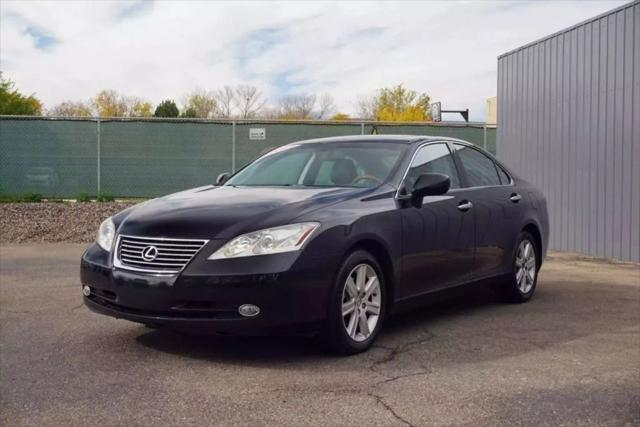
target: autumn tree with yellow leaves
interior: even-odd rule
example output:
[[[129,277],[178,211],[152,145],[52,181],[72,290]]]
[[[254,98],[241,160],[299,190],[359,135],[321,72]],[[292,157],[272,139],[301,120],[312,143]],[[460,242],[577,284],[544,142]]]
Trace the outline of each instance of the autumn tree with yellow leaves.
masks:
[[[405,88],[402,84],[392,87],[379,89],[374,96],[367,97],[359,99],[358,106],[359,114],[361,118],[379,121],[387,121],[410,122],[427,121],[431,120],[429,109],[430,97],[425,93],[420,93],[416,91]]]
[[[15,87],[14,82],[9,79],[5,79],[0,71],[0,114],[13,115],[41,115],[42,113],[43,106],[40,100],[36,98],[33,94],[28,96],[21,94]]]

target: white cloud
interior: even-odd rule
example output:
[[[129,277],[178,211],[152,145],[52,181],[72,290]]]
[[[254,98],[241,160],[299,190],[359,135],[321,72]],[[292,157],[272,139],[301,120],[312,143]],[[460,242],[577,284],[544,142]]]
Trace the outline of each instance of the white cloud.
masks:
[[[215,88],[225,84],[250,83],[259,87],[273,100],[287,92],[330,92],[342,111],[353,112],[356,98],[379,87],[402,83],[411,88],[428,93],[446,108],[470,108],[472,120],[484,120],[486,98],[496,94],[496,57],[502,53],[615,7],[625,1],[501,2],[330,2],[266,2],[262,3],[182,2],[147,2],[2,2],[0,9],[0,68],[26,93],[35,92],[49,107],[66,100],[88,99],[101,89],[110,88],[126,94],[144,97],[156,103],[165,98],[181,99],[184,94],[196,88]]]

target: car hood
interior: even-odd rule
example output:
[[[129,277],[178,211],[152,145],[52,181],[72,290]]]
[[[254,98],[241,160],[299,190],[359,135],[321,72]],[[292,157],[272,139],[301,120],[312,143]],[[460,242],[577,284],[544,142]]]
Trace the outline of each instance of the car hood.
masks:
[[[285,224],[306,213],[359,195],[368,190],[348,188],[312,188],[207,186],[170,195],[149,201],[131,209],[119,226],[119,234],[156,237],[203,238],[207,239],[220,238],[230,238],[242,233],[275,225]]]

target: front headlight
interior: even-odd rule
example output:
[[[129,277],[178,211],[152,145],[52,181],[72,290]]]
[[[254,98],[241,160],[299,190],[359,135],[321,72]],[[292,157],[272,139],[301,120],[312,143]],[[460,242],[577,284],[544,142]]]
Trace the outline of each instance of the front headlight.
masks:
[[[110,217],[101,223],[97,234],[96,241],[97,244],[107,251],[110,252],[112,248],[115,235],[115,225]]]
[[[228,242],[209,257],[210,260],[222,259],[281,253],[299,250],[307,239],[320,224],[313,222],[300,223],[260,230],[239,236]]]

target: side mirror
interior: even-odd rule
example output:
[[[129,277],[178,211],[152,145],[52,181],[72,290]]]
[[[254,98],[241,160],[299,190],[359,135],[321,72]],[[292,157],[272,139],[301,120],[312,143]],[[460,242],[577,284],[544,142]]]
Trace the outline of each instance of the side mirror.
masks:
[[[222,185],[230,178],[230,174],[225,172],[218,175],[218,176],[216,179],[215,185],[217,186],[221,186]]]
[[[415,183],[411,196],[413,200],[422,200],[423,197],[428,196],[441,195],[446,193],[450,187],[450,179],[447,175],[436,173],[427,173],[419,176]]]

